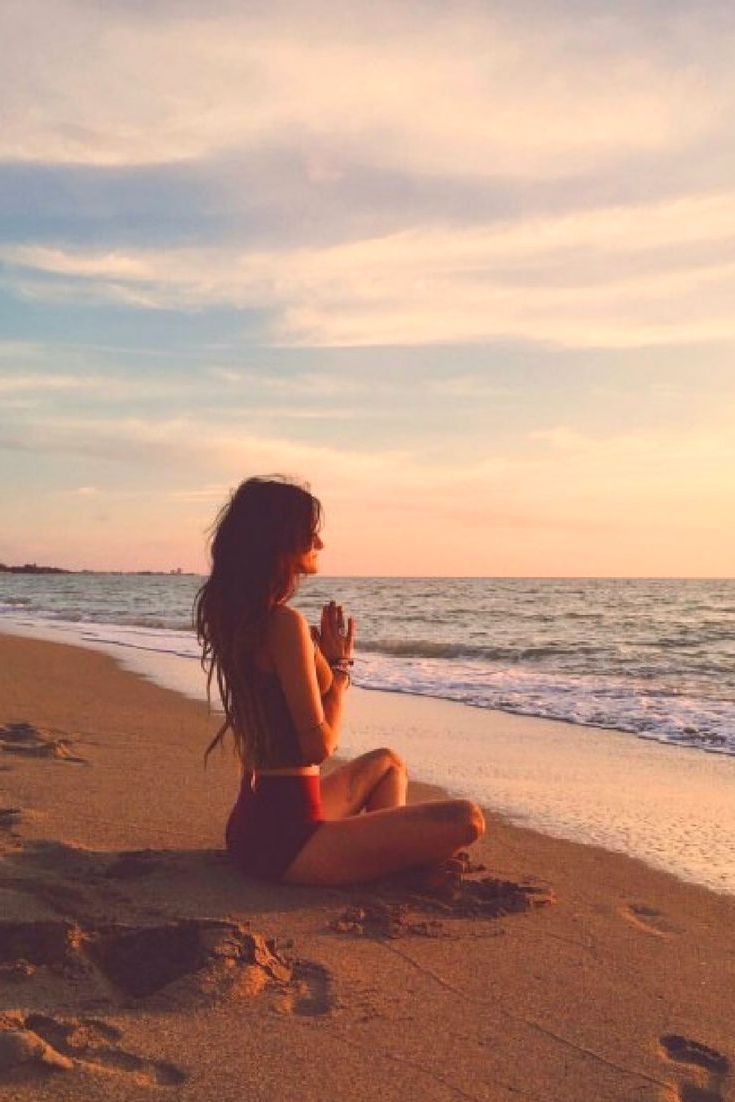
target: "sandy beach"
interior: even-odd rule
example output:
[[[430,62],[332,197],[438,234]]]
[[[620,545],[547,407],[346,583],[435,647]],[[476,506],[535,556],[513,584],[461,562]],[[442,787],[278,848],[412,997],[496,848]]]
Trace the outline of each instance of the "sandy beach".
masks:
[[[488,830],[463,885],[452,896],[436,897],[396,883],[336,890],[288,888],[245,880],[229,866],[222,849],[223,824],[239,783],[233,757],[215,755],[205,772],[201,756],[215,723],[203,705],[123,670],[105,653],[0,635],[0,1097],[26,1102],[167,1097],[185,1100],[271,1099],[584,1100],[715,1102],[735,1098],[733,897],[685,882],[621,854],[556,838],[513,825],[488,808]],[[427,708],[442,723],[440,705],[362,693],[356,715],[378,745],[391,745],[401,724],[419,723]],[[440,790],[414,784],[410,799],[434,798]]]

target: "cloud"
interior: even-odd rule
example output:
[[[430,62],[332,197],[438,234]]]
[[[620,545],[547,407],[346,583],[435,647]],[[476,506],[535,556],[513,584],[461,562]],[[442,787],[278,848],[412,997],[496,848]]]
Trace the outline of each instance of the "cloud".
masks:
[[[443,399],[466,399],[475,402],[481,399],[493,402],[511,400],[517,400],[517,391],[509,386],[504,386],[494,382],[479,372],[454,375],[446,378],[424,380],[423,387],[429,394],[438,396]]]
[[[471,459],[430,454],[418,447],[367,449],[323,443],[299,443],[282,436],[243,432],[198,418],[158,419],[30,418],[13,446],[62,459],[65,454],[90,459],[90,475],[110,503],[111,537],[97,555],[98,564],[139,562],[148,533],[165,535],[171,562],[191,562],[219,505],[244,476],[276,472],[307,479],[327,509],[327,569],[338,573],[605,574],[722,574],[726,567],[735,480],[735,441],[731,429],[735,407],[724,402],[716,417],[683,429],[624,431],[593,436],[558,422],[529,436],[526,447],[489,445],[482,457]],[[57,543],[64,545],[64,513],[49,513],[48,525],[58,524]],[[132,547],[122,539],[123,529],[139,533]],[[105,467],[115,476],[107,486]]]
[[[4,246],[5,286],[18,298],[37,304],[201,312],[223,307],[251,311],[248,323],[262,342],[291,347],[409,346],[523,340],[564,348],[628,348],[731,340],[735,334],[732,294],[735,277],[735,195],[729,185],[666,199],[630,200],[630,180],[666,177],[663,158],[709,165],[733,149],[726,123],[735,105],[735,85],[726,47],[735,39],[735,20],[682,1],[673,14],[649,5],[618,13],[603,4],[457,5],[275,4],[263,9],[223,3],[214,19],[205,4],[105,5],[83,0],[30,0],[5,7],[4,125],[0,137],[0,160],[77,167],[87,180],[117,169],[99,214],[132,186],[150,190],[129,166],[168,165],[163,194],[184,171],[205,221],[224,202],[231,217],[217,244],[75,248],[58,239]],[[620,201],[593,199],[579,182],[594,178],[621,192]],[[343,198],[310,206],[306,194],[323,191],[327,196],[347,179]],[[108,236],[126,240],[134,211]],[[215,240],[204,224],[181,240]],[[426,199],[426,181],[454,200]],[[250,213],[237,224],[238,194]],[[493,206],[479,196],[501,186]],[[276,232],[272,195],[281,197]],[[162,241],[159,215],[152,241]],[[724,161],[719,179],[732,179]]]
[[[637,492],[660,494],[660,506],[686,489],[707,497],[709,487],[702,482],[705,471],[710,489],[731,494],[735,479],[735,439],[731,431],[735,407],[728,399],[706,425],[694,424],[687,429],[640,430],[591,435],[559,423],[530,433],[523,449],[488,446],[482,458],[445,462],[444,457],[430,457],[421,446],[375,449],[341,446],[321,442],[295,441],[279,435],[240,431],[200,415],[174,418],[33,417],[23,427],[23,447],[48,451],[92,455],[127,464],[147,465],[153,460],[170,460],[174,481],[180,472],[185,480],[192,471],[207,471],[213,476],[197,494],[219,492],[231,472],[279,471],[328,486],[331,496],[425,509],[430,514],[437,503],[456,508],[463,500],[474,513],[483,506],[482,491],[492,491],[508,510],[526,498],[533,500],[541,516],[549,516],[555,501],[576,495],[596,512],[608,510],[611,499],[634,499]],[[190,480],[185,494],[193,492]]]
[[[6,407],[10,395],[32,396],[35,405],[46,399],[52,404],[66,398],[71,403],[80,398],[87,402],[91,400],[106,405],[113,405],[128,400],[138,400],[171,399],[171,381],[156,375],[142,374],[137,376],[126,374],[123,369],[109,370],[104,374],[72,373],[61,371],[41,371],[0,374],[0,394]],[[177,392],[188,396],[195,395],[200,385],[196,378],[177,380]],[[58,351],[51,347],[45,351],[50,362],[58,357]]]
[[[18,450],[90,456],[141,468],[166,460],[175,462],[174,477],[181,471],[216,470],[271,470],[332,472],[331,481],[348,489],[353,478],[376,479],[376,485],[402,466],[410,453],[407,449],[345,451],[329,444],[294,441],[282,435],[267,436],[237,429],[216,414],[211,420],[199,415],[162,418],[39,415],[28,419],[19,429],[8,431],[0,439],[0,447]]]
[[[0,248],[0,258],[14,271],[21,287],[38,272],[37,294],[54,293],[54,277],[60,277],[62,290],[79,301],[117,296],[150,308],[204,308],[219,305],[262,310],[274,319],[270,336],[275,343],[309,346],[403,345],[521,339],[574,348],[596,347],[623,348],[651,345],[728,340],[735,337],[735,318],[731,306],[735,275],[735,192],[726,191],[625,207],[615,206],[533,218],[518,218],[471,228],[421,226],[380,237],[365,238],[322,247],[252,251],[237,245],[200,248],[117,250],[75,250],[58,246],[16,245]]]
[[[412,173],[469,176],[576,174],[585,166],[608,163],[639,152],[660,152],[696,140],[720,124],[722,98],[732,91],[728,67],[688,56],[687,21],[674,33],[654,35],[636,19],[535,5],[533,19],[514,16],[510,6],[404,4],[289,5],[264,12],[229,6],[213,17],[204,4],[191,5],[183,16],[173,8],[151,14],[142,6],[96,5],[80,0],[28,0],[4,7],[4,115],[0,155],[5,160],[87,164],[101,166],[152,164],[206,158],[222,151],[286,147],[303,152],[315,186],[338,180],[343,159]]]
[[[104,386],[106,382],[101,379],[74,375],[46,373],[0,376],[0,394],[4,395],[39,391],[44,392],[66,390],[81,390]]]
[[[276,368],[242,369],[219,366],[208,368],[206,373],[218,382],[223,382],[233,389],[232,398],[237,390],[247,389],[249,393],[261,391],[275,396],[288,396],[301,395],[309,399],[319,399],[345,396],[355,394],[375,393],[375,380],[370,381],[347,376],[343,371],[338,374],[313,371],[304,371],[276,374]]]
[[[42,346],[30,341],[22,341],[4,340],[0,342],[0,360],[32,360],[38,358],[42,352]]]
[[[341,374],[332,376],[308,371],[286,376],[277,375],[274,368],[251,369],[247,373],[227,368],[198,367],[186,376],[176,374],[175,405],[186,416],[193,408],[201,415],[217,416],[222,424],[255,420],[277,422],[344,421],[380,416],[379,411],[362,403],[359,409],[345,402],[362,397],[368,390],[368,384],[347,379]],[[95,408],[107,416],[114,414],[124,417],[126,405],[151,411],[157,406],[171,411],[173,402],[171,377],[149,372],[131,374],[118,366],[102,375],[44,372],[4,374],[0,371],[0,394],[3,409],[36,409],[44,406],[54,411],[51,423],[55,430],[65,423],[58,414],[62,402],[71,412],[81,399],[87,409]],[[134,431],[136,422],[127,422]]]

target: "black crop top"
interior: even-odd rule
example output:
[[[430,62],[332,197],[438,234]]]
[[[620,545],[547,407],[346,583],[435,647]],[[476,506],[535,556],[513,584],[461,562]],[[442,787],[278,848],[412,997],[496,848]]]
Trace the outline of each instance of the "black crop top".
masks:
[[[300,744],[299,738],[279,677],[275,671],[257,670],[254,687],[254,692],[262,708],[263,717],[279,748],[278,760],[266,763],[260,763],[261,768],[280,768],[310,765],[314,763],[305,760]]]

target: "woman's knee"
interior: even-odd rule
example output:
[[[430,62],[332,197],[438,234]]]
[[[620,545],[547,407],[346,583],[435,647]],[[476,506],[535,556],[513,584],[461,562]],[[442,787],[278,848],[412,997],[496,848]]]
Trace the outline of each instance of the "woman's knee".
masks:
[[[407,775],[407,768],[405,762],[395,751],[390,748],[380,748],[372,752],[375,758],[380,764],[385,772],[391,770],[405,776]]]
[[[456,830],[461,844],[469,844],[479,839],[485,832],[485,821],[483,813],[479,806],[471,800],[457,799],[435,805],[439,817],[445,821],[450,821]]]

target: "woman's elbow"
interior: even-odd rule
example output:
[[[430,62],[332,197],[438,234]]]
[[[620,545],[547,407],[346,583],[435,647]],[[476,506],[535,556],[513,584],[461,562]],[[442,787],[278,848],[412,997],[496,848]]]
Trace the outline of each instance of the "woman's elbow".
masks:
[[[310,764],[321,765],[330,757],[336,748],[336,738],[332,738],[332,732],[325,725],[321,725],[316,729],[312,730],[306,734],[301,736],[300,741],[304,762]]]

